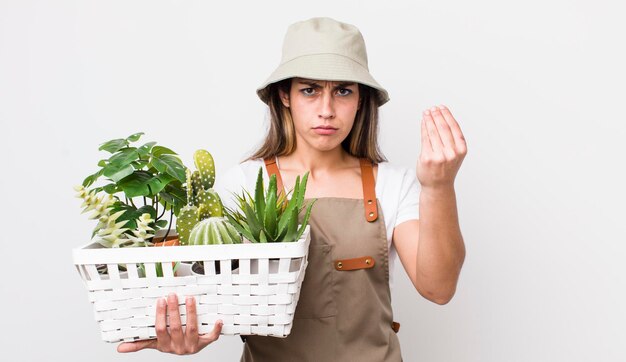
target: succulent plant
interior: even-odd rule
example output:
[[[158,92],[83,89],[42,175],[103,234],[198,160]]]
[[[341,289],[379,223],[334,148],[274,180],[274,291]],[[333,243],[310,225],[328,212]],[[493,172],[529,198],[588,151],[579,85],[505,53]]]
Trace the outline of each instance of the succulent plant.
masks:
[[[130,222],[127,220],[118,221],[119,217],[127,211],[123,210],[112,213],[116,202],[114,198],[110,193],[103,196],[98,196],[96,190],[89,191],[82,184],[74,187],[77,192],[76,197],[84,199],[84,203],[80,206],[85,208],[82,213],[93,211],[88,219],[98,219],[98,224],[95,229],[92,240],[100,244],[105,247],[112,248],[134,246],[143,246],[152,245],[148,240],[154,235],[148,232],[154,229],[148,225],[154,221],[149,213],[142,214],[136,222],[138,228],[131,230],[125,226]]]
[[[235,195],[237,199],[239,210],[225,208],[226,216],[237,231],[250,241],[259,243],[272,242],[291,242],[300,239],[308,223],[312,208],[316,200],[312,200],[307,207],[303,205],[309,172],[305,173],[301,181],[298,175],[290,200],[285,193],[278,193],[276,175],[271,175],[266,195],[263,182],[263,168],[260,166],[257,178],[254,198],[245,189],[241,195]],[[302,224],[298,228],[299,214],[306,207],[306,211]]]
[[[177,229],[181,245],[233,244],[241,242],[241,237],[237,231],[224,216],[223,206],[218,194],[212,188],[215,181],[215,167],[213,158],[207,150],[197,150],[194,154],[194,163],[197,169],[192,173],[188,168],[186,171],[187,205],[181,209],[177,219]]]

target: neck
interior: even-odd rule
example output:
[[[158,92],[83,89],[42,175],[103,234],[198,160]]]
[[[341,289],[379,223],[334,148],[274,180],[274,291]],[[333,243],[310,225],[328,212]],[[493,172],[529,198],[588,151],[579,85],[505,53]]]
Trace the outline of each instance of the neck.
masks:
[[[352,158],[341,146],[329,151],[309,150],[305,151],[298,149],[293,153],[289,155],[279,157],[279,167],[283,170],[294,170],[300,172],[310,171],[311,174],[343,168],[350,164]]]

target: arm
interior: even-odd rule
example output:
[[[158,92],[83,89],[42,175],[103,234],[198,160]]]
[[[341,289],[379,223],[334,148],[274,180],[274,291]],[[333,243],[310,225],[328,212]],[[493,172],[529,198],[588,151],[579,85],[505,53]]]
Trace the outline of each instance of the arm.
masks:
[[[451,300],[455,292],[462,265],[465,257],[465,248],[459,225],[454,184],[454,179],[463,159],[466,154],[466,144],[460,128],[446,107],[441,107],[432,112],[426,111],[422,123],[422,151],[418,160],[417,175],[421,185],[419,208],[420,220],[411,220],[398,225],[393,231],[393,241],[401,261],[417,291],[427,299],[438,304],[445,304]]]

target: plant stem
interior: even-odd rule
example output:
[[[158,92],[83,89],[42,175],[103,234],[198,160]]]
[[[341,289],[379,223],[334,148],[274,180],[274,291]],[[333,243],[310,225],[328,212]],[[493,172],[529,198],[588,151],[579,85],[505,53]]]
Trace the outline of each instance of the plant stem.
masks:
[[[133,198],[129,198],[126,200],[129,200],[131,205],[136,209],[137,209],[137,208],[134,203],[132,199]]]
[[[157,219],[158,220],[162,218],[166,210],[167,202],[164,202],[164,208],[162,213],[160,213],[162,214],[158,216]]]
[[[173,209],[171,209],[170,218],[168,225],[168,228],[165,235],[163,239],[163,241],[166,241],[166,239],[171,229],[173,214]]]

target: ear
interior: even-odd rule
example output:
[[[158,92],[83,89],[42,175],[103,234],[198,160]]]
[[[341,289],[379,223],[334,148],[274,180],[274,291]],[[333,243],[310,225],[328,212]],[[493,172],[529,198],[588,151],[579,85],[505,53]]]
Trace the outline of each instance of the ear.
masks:
[[[278,90],[281,101],[285,107],[289,108],[290,104],[289,99],[289,95],[281,89]]]

